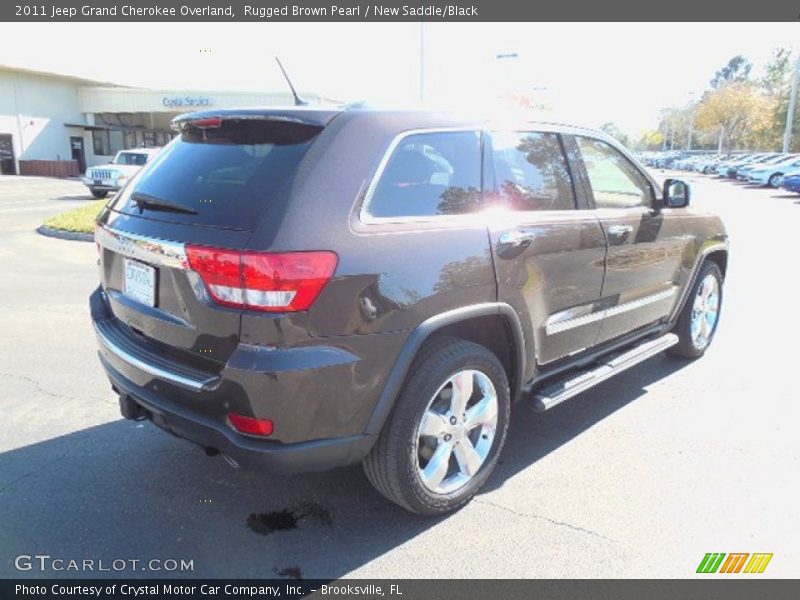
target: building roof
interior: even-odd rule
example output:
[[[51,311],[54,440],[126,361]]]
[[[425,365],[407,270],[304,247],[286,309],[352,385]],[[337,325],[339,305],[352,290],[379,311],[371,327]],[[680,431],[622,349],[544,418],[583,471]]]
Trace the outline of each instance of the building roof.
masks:
[[[84,85],[136,89],[131,86],[106,82],[84,78],[72,75],[32,69],[20,67],[4,64],[0,64],[0,70],[9,71],[29,75],[44,77],[59,78],[57,79],[67,80],[79,85]]]

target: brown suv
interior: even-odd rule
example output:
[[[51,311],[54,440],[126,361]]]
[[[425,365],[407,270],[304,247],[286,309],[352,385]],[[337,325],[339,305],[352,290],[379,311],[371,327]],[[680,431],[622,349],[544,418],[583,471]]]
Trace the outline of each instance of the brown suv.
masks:
[[[688,186],[669,179],[662,189],[627,151],[601,133],[573,127],[531,122],[496,124],[429,112],[295,109],[209,111],[181,116],[173,124],[180,135],[126,185],[101,214],[96,233],[100,254],[101,284],[90,300],[102,361],[127,418],[144,419],[226,457],[229,462],[283,473],[330,468],[362,461],[368,478],[384,496],[412,511],[432,515],[467,503],[491,474],[505,440],[512,402],[521,400],[541,412],[663,350],[685,357],[702,356],[716,332],[728,255],[728,238],[718,217],[690,210]]]

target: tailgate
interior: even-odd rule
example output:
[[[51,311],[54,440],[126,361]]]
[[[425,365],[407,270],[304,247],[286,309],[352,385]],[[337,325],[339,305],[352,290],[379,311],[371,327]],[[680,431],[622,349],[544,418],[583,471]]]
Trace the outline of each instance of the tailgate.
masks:
[[[164,343],[164,352],[182,351],[188,361],[200,361],[204,370],[219,370],[238,344],[242,309],[212,300],[207,285],[189,265],[186,247],[197,246],[241,252],[269,208],[285,202],[304,156],[324,127],[274,115],[228,113],[218,116],[181,117],[178,122],[180,135],[151,160],[110,203],[99,219],[96,236],[100,249],[101,280],[113,315],[135,335],[141,336],[143,344]],[[225,258],[215,265],[223,271],[240,266]]]
[[[96,229],[96,239],[100,247],[100,270],[102,286],[106,292],[111,311],[116,318],[130,329],[131,333],[187,353],[189,358],[199,361],[204,368],[218,371],[238,344],[241,310],[217,305],[210,300],[204,285],[197,274],[188,269],[184,243],[134,233],[103,224]]]

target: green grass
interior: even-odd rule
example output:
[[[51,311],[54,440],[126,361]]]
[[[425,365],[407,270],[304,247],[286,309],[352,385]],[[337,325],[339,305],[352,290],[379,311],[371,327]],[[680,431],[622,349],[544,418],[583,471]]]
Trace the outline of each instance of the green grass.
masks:
[[[50,228],[73,232],[86,233],[93,233],[96,219],[99,213],[108,201],[104,199],[88,203],[78,208],[70,210],[47,219],[44,223],[45,226]]]

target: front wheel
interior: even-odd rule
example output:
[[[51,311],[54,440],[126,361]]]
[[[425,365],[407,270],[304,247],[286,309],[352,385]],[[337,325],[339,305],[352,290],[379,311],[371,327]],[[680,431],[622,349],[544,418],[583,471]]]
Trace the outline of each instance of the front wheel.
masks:
[[[721,272],[717,264],[711,261],[706,261],[702,266],[695,282],[683,308],[674,329],[679,338],[679,343],[668,350],[671,354],[687,358],[696,358],[703,355],[713,339],[717,329],[722,302],[722,286],[723,280]]]
[[[773,188],[777,188],[780,184],[782,179],[782,174],[777,173],[770,176],[768,182],[768,186]]]
[[[364,462],[365,473],[374,487],[388,499],[416,514],[433,515],[453,511],[467,503],[486,481],[494,468],[505,440],[510,410],[510,394],[506,373],[496,356],[483,346],[457,338],[443,337],[428,343],[412,366],[409,376],[392,412],[376,444]]]

